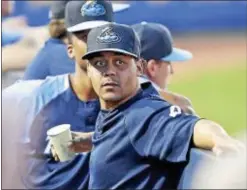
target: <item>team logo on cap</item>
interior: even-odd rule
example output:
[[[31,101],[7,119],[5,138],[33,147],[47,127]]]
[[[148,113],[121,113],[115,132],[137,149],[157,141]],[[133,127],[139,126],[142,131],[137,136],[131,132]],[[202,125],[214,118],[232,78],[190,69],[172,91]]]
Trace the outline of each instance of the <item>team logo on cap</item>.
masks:
[[[97,42],[102,43],[116,43],[121,41],[121,39],[119,35],[115,32],[112,31],[114,30],[110,27],[106,27],[108,28],[105,28],[97,38]]]
[[[98,3],[94,1],[87,1],[81,8],[81,15],[84,16],[101,16],[105,14],[106,14],[106,12],[105,7],[101,4]]]

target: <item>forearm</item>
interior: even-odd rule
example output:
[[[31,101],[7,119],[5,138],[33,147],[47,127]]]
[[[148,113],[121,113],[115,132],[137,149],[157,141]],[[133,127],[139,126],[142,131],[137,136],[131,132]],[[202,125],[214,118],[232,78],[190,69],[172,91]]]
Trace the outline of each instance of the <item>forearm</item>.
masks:
[[[91,151],[92,147],[92,138],[93,132],[86,133],[82,132],[72,132],[73,139],[69,147],[70,147],[70,149],[74,152],[86,152]]]
[[[181,95],[177,94],[164,90],[159,89],[158,91],[160,96],[165,100],[171,104],[179,106],[185,113],[193,115],[196,115],[196,112],[195,112],[189,99]]]
[[[218,124],[212,121],[211,121],[204,119],[200,119],[196,124],[194,128],[193,139],[194,145],[199,148],[205,149],[209,149],[210,150],[214,148],[219,140],[220,139],[230,140],[231,138],[222,127]]]
[[[18,44],[15,44],[8,47],[4,47],[2,51],[2,72],[4,72],[12,70],[25,69],[27,65],[28,64],[29,64],[36,54],[38,49],[29,47],[27,48],[22,46]]]

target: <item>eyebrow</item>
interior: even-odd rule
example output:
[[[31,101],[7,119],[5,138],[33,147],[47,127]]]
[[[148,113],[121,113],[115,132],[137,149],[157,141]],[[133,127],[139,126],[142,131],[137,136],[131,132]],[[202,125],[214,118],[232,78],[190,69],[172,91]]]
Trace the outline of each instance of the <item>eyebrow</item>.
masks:
[[[104,58],[104,55],[102,55],[102,52],[99,52],[95,53],[88,58],[88,60],[91,60],[99,58]],[[116,52],[115,52],[109,52],[114,54],[112,55],[115,56],[129,56],[125,54],[124,53]]]
[[[125,54],[124,53],[116,52],[115,52],[109,52],[114,54],[112,55],[115,56],[129,56]],[[104,54],[103,56],[101,52],[96,54],[95,53],[95,57],[104,57]]]

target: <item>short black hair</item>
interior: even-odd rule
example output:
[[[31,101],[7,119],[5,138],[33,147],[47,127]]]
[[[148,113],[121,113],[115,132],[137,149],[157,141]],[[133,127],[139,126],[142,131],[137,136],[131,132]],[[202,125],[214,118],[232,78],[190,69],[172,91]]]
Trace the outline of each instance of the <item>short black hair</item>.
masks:
[[[74,35],[70,32],[65,33],[67,34],[68,44],[72,44],[72,35]]]

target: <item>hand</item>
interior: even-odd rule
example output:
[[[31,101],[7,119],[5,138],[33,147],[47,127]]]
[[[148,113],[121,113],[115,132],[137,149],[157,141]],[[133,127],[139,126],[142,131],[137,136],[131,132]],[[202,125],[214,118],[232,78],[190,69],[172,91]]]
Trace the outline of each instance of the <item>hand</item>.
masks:
[[[69,150],[76,153],[85,152],[87,152],[91,150],[92,146],[92,142],[91,140],[93,132],[88,133],[78,132],[72,132],[72,141],[69,142],[68,145]]]
[[[243,154],[246,150],[246,149],[245,145],[241,142],[232,138],[229,136],[217,136],[213,138],[215,139],[215,145],[213,149],[212,150],[216,155],[217,156],[223,156],[230,155]]]
[[[60,160],[52,144],[51,145],[51,152],[54,159],[54,160],[58,162],[59,160],[60,162]]]

